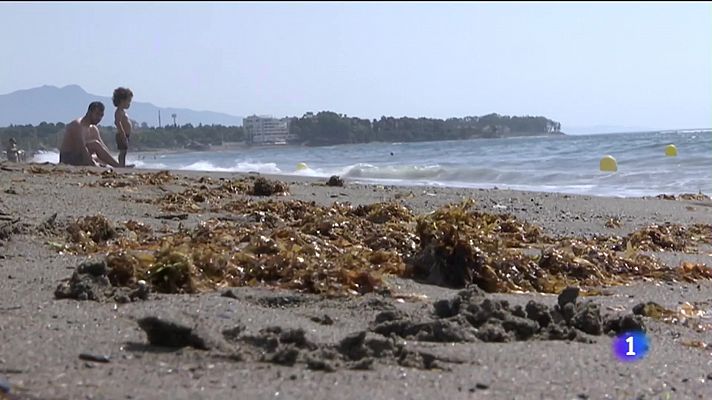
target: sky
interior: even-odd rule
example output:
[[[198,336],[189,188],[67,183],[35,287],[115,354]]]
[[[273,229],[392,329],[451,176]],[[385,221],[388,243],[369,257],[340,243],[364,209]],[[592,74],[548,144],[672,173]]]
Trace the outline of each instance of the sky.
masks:
[[[214,111],[237,115],[265,114],[284,117],[325,110],[373,120],[382,116],[447,118],[490,114],[543,116],[562,123],[562,131],[582,131],[596,127],[668,129],[712,127],[712,3],[526,2],[330,2],[162,2],[158,3],[114,2],[1,2],[0,7],[0,94],[45,85],[63,86],[76,83],[90,93],[108,97],[118,85],[132,88],[135,100],[162,106]]]

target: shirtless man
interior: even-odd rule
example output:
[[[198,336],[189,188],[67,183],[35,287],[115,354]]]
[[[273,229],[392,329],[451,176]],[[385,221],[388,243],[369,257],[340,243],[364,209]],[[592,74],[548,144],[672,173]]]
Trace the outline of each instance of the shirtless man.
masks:
[[[100,122],[103,117],[105,108],[103,103],[97,101],[91,103],[85,116],[77,119],[66,125],[64,138],[60,147],[60,163],[83,166],[97,166],[91,155],[96,155],[99,161],[117,168],[119,164],[110,153],[101,138],[97,124]]]

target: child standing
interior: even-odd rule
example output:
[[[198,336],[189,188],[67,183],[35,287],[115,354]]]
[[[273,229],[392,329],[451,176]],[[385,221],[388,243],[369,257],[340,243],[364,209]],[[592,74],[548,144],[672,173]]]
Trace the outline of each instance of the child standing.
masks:
[[[113,104],[117,107],[115,113],[115,125],[117,129],[116,138],[117,147],[119,151],[119,163],[121,167],[127,167],[125,162],[132,126],[126,111],[130,106],[132,100],[133,94],[131,90],[127,88],[119,87],[113,91]]]

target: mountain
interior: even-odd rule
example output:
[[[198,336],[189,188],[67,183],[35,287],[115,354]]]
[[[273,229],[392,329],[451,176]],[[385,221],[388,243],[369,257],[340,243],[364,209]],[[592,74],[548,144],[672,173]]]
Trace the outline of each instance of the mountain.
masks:
[[[110,97],[104,97],[88,93],[77,85],[70,85],[60,88],[53,86],[45,85],[40,87],[12,92],[8,94],[0,95],[0,127],[29,124],[36,125],[44,121],[55,123],[59,122],[68,123],[73,119],[84,115],[90,102],[95,101],[102,101],[107,109],[101,125],[113,125],[113,113],[114,107]],[[162,125],[173,124],[172,113],[177,114],[176,122],[180,125],[190,123],[194,125],[203,124],[219,124],[229,126],[242,126],[242,117],[221,113],[206,111],[196,111],[188,109],[158,107],[150,103],[133,101],[128,111],[130,118],[140,123],[144,122],[151,126],[158,126],[158,113],[160,109]]]

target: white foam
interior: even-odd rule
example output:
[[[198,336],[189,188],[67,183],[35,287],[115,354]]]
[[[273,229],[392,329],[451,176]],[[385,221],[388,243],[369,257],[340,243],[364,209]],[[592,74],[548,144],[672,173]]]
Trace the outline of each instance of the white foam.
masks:
[[[127,158],[127,164],[134,164],[135,168],[144,169],[168,169],[170,168],[166,165],[162,163],[157,163],[147,162],[140,160],[132,160]]]
[[[56,164],[59,163],[59,153],[54,151],[39,151],[31,158],[30,162],[35,163],[44,163],[48,162]]]
[[[201,160],[185,166],[178,167],[179,170],[202,171],[231,172],[252,172],[252,171],[265,173],[278,174],[282,173],[275,163],[265,163],[243,162],[239,162],[233,166],[229,167],[219,167],[209,161],[203,161]]]

